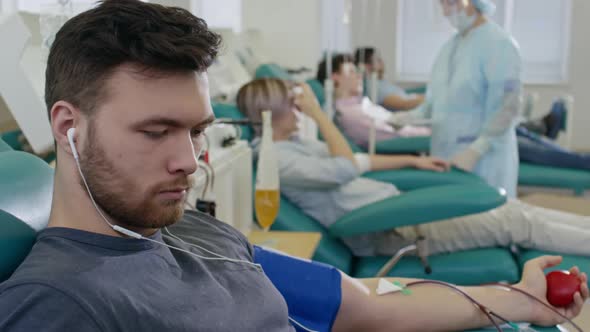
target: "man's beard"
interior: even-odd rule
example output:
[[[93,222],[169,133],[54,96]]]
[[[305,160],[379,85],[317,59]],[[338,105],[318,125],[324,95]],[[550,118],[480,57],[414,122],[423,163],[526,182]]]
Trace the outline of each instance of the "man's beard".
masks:
[[[80,156],[80,165],[92,196],[98,207],[111,218],[110,222],[125,226],[142,229],[160,228],[176,223],[184,214],[184,201],[172,200],[157,200],[156,196],[161,191],[181,187],[189,189],[192,185],[192,178],[185,176],[180,177],[173,182],[161,183],[155,185],[145,193],[140,191],[140,186],[135,184],[132,180],[115,167],[114,163],[106,157],[105,152],[96,136],[94,128],[90,125],[88,135],[88,139],[83,152]],[[85,189],[85,185],[81,182],[81,186]]]

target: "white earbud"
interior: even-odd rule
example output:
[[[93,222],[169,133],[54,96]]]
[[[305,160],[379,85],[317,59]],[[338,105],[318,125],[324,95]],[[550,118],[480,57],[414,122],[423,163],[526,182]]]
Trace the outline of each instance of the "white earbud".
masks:
[[[67,138],[73,154],[79,173],[91,200],[96,210],[107,224],[114,230],[122,234],[138,239],[142,239],[144,237],[140,234],[127,229],[111,223],[107,219],[97,205],[91,192],[81,168],[79,160],[79,156],[74,142],[75,128],[74,127],[67,129]]]
[[[75,132],[75,128],[74,127],[67,129],[67,137],[75,160],[78,160],[79,157],[78,154],[75,144],[74,139]]]

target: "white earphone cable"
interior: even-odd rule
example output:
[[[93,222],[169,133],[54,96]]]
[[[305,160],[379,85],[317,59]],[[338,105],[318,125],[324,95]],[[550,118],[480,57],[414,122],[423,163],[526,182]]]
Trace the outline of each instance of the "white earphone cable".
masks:
[[[96,210],[105,222],[115,231],[133,238],[150,241],[178,251],[186,253],[193,256],[204,260],[217,261],[226,261],[240,264],[244,264],[252,266],[262,271],[262,265],[244,260],[242,260],[229,258],[219,254],[197,245],[186,242],[168,230],[167,227],[164,227],[165,231],[172,237],[187,245],[200,249],[216,257],[208,257],[199,255],[188,250],[180,248],[155,240],[145,237],[142,235],[117,225],[111,224],[96,203],[90,190],[87,182],[81,168],[77,151],[72,139],[70,142],[71,147],[74,152],[74,157],[77,168],[92,203]],[[289,321],[306,331],[311,332],[319,332],[308,328],[294,319],[288,316]]]
[[[106,217],[98,206],[94,199],[84,175],[81,169],[81,166],[79,160],[79,156],[72,139],[70,142],[71,148],[75,151],[74,155],[74,159],[78,170],[93,206],[102,218],[112,229],[121,234],[123,234],[133,238],[145,240],[159,244],[194,256],[201,259],[215,261],[221,261],[221,260],[240,264],[239,263],[253,266],[259,269],[262,269],[262,265],[243,260],[229,258],[219,254],[215,253],[197,245],[194,245],[186,242],[174,235],[165,227],[166,231],[173,237],[190,246],[196,247],[218,257],[208,257],[199,255],[188,250],[169,245],[165,243],[148,238],[138,233],[117,225],[113,225]]]

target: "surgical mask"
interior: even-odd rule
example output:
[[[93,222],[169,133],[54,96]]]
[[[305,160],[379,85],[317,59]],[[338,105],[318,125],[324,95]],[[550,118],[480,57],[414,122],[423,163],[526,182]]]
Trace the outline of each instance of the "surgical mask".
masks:
[[[476,19],[476,15],[468,16],[464,10],[456,10],[447,17],[451,25],[455,28],[461,33],[465,32],[468,29],[473,26]]]

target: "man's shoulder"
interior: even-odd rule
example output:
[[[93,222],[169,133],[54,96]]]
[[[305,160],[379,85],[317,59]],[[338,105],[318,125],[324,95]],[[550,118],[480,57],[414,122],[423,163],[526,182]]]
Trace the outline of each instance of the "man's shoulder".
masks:
[[[83,299],[79,296],[87,290],[87,285],[82,281],[78,272],[85,269],[92,262],[84,261],[76,261],[71,258],[71,253],[75,248],[56,245],[52,242],[38,241],[27,257],[10,278],[0,284],[0,312],[13,315],[22,313],[36,315],[39,322],[51,320],[56,306],[65,312],[78,313],[78,317],[72,320],[85,320],[93,327],[88,329],[94,331],[98,329],[97,325],[88,314]],[[19,319],[15,331],[27,330],[31,321]],[[8,323],[4,320],[0,325],[2,330],[2,323]],[[50,328],[46,330],[56,330]]]
[[[12,278],[0,284],[0,305],[6,303],[8,298],[11,301],[18,298],[21,300],[25,300],[29,297],[37,299],[58,298],[63,299],[59,302],[77,303],[76,296],[66,287],[61,287],[52,283],[48,280],[43,278],[24,278],[18,277],[16,278]]]
[[[21,331],[37,331],[41,328],[45,331],[63,331],[76,325],[76,331],[100,331],[104,330],[101,325],[93,315],[91,310],[82,298],[76,294],[76,290],[65,287],[57,287],[45,281],[40,280],[36,281],[12,279],[0,285],[0,330]]]
[[[77,271],[87,269],[87,265],[93,263],[88,260],[76,260],[72,255],[76,252],[75,243],[70,243],[51,241],[46,241],[40,240],[34,245],[31,251],[10,278],[0,285],[0,293],[12,287],[29,288],[35,288],[39,285],[44,285],[46,291],[72,288],[76,285],[71,279],[79,275]]]

